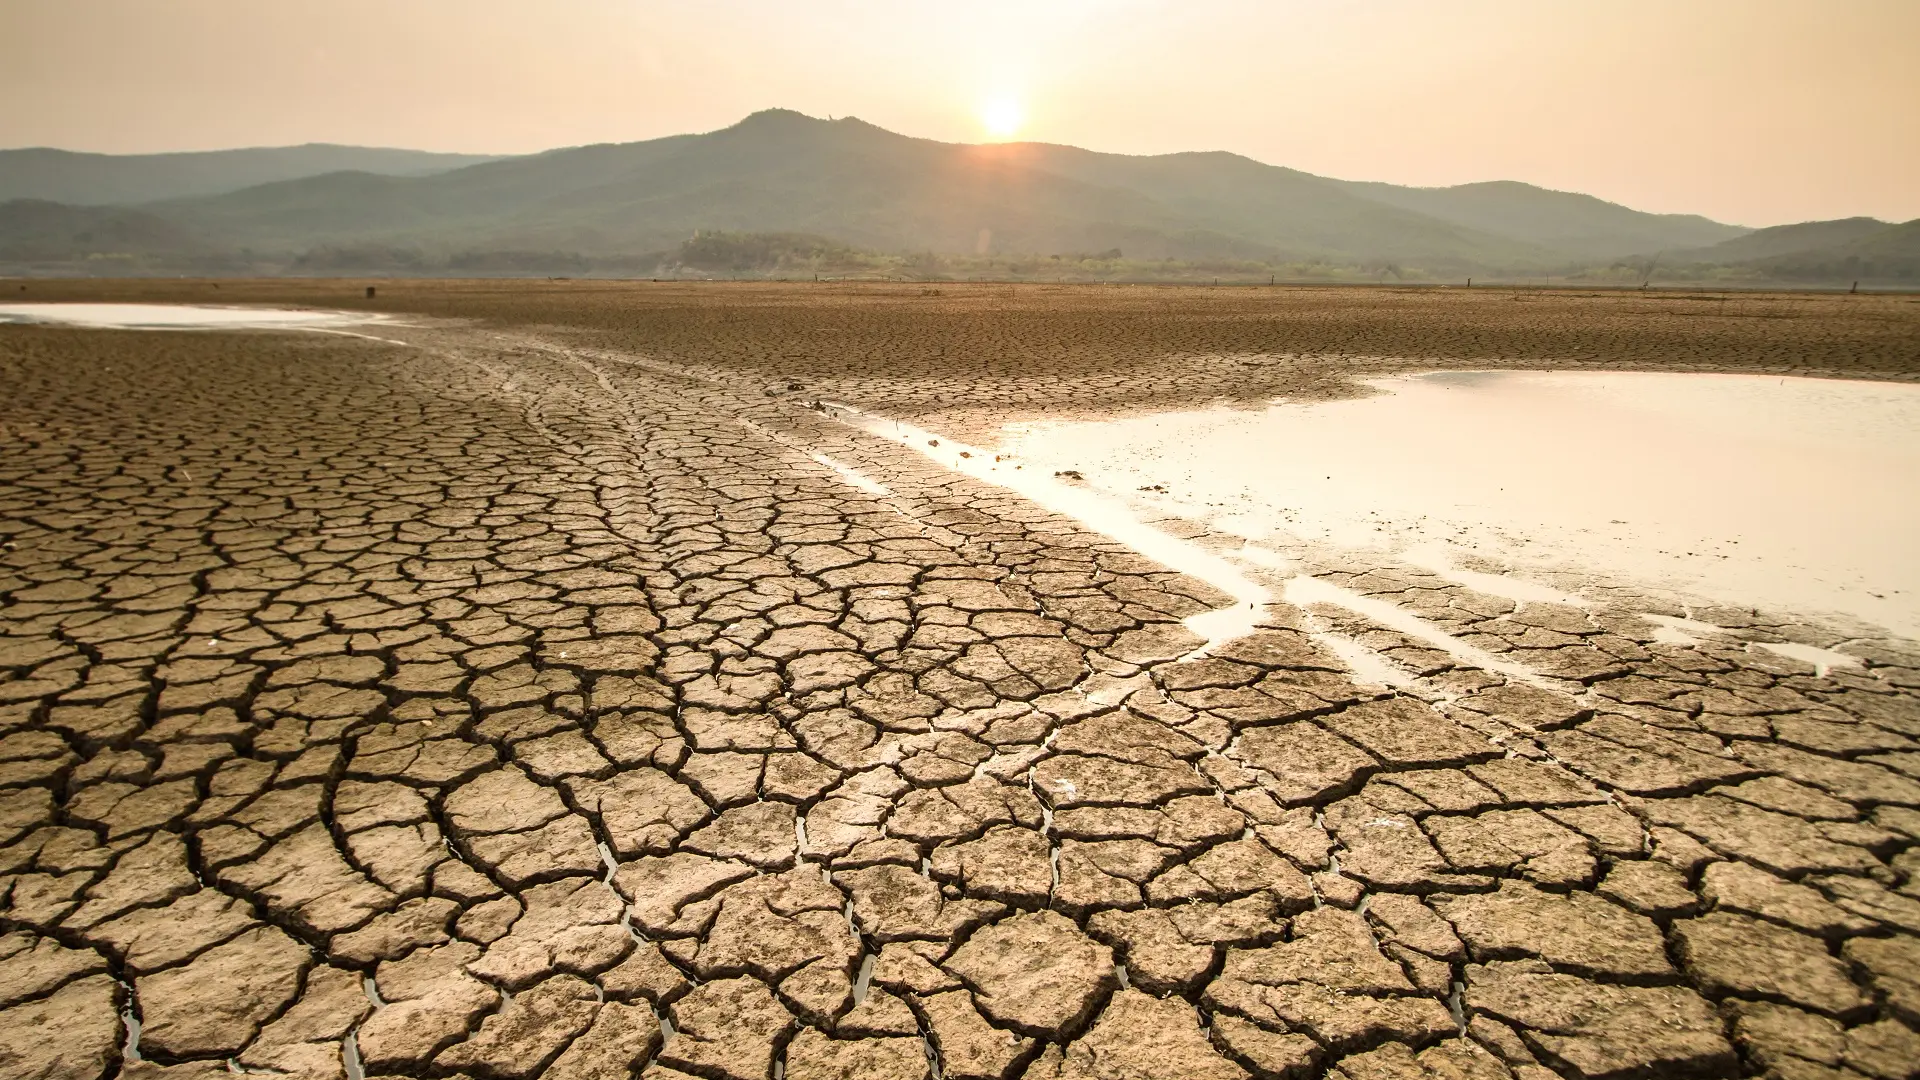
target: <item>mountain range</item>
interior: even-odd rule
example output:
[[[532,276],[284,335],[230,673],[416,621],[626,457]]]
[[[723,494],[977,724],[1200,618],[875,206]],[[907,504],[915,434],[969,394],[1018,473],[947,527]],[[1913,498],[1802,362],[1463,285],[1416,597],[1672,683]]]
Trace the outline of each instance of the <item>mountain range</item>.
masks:
[[[1362,267],[1410,275],[1561,273],[1608,264],[1755,267],[1755,272],[1849,274],[1865,265],[1888,277],[1920,276],[1915,228],[1862,219],[1751,230],[1694,216],[1643,213],[1589,196],[1503,181],[1431,189],[1330,179],[1217,151],[1132,157],[1041,143],[953,144],[908,137],[854,119],[822,120],[771,109],[720,131],[497,158],[330,146],[116,157],[47,150],[0,151],[0,265],[49,271],[77,267],[110,273],[170,267],[432,266],[461,261],[505,268],[558,255],[635,266],[672,262],[681,246],[702,233],[802,235],[853,250],[986,260],[1027,256]]]
[[[0,201],[35,199],[81,205],[127,204],[220,194],[260,184],[343,171],[355,171],[394,176],[422,176],[498,159],[487,155],[432,153],[412,150],[309,144],[291,147],[132,155],[113,155],[40,148],[0,150]]]

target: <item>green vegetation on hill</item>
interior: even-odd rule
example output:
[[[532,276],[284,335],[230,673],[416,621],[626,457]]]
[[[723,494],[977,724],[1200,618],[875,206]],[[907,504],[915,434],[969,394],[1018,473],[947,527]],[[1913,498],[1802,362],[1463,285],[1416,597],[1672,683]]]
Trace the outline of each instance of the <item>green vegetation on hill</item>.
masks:
[[[714,271],[760,271],[832,268],[855,268],[862,265],[856,252],[845,245],[823,237],[788,233],[763,234],[759,233],[704,232],[684,241],[675,252],[674,264],[699,270]]]

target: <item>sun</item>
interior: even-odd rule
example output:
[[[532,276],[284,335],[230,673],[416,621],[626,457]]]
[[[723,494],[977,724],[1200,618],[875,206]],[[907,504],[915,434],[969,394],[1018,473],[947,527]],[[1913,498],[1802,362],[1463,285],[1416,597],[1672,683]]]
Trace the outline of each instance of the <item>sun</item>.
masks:
[[[1026,119],[1022,103],[1011,97],[1003,96],[990,99],[981,106],[980,119],[987,133],[994,139],[1004,140],[1010,139],[1019,133]]]

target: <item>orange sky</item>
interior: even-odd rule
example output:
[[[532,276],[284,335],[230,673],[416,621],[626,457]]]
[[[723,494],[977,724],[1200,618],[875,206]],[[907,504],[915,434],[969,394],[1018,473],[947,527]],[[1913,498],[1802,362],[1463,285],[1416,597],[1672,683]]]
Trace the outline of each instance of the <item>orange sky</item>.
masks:
[[[681,0],[6,0],[0,13],[0,146],[46,145],[121,153],[320,141],[509,153],[712,129],[775,105],[818,115],[855,115],[900,132],[953,141],[981,141],[986,103],[1013,101],[1026,119],[1020,136],[1130,154],[1218,148],[1325,175],[1430,186],[1499,178],[1587,192],[1648,211],[1695,212],[1749,226],[1864,214],[1900,221],[1920,216],[1920,0],[1610,0],[1602,4],[1555,0],[965,0]]]

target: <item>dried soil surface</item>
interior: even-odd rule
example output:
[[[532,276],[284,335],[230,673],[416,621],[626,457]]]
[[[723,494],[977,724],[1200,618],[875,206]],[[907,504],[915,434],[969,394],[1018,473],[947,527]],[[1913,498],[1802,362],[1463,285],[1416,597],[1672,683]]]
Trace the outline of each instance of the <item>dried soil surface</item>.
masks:
[[[1581,604],[1520,603],[1377,557],[1308,549],[1289,553],[1325,584],[1397,607],[1393,628],[1344,608],[1271,604],[1256,631],[1201,656],[1185,621],[1228,598],[1076,524],[809,407],[825,398],[983,443],[1006,420],[1353,391],[1350,377],[1448,366],[1745,371],[1904,379],[1920,376],[1920,305],[1912,298],[1317,290],[424,283],[271,282],[29,283],[19,299],[253,302],[390,310],[412,321],[370,331],[406,344],[293,332],[141,333],[0,326],[0,1076],[42,1078],[379,1077],[766,1079],[1476,1078],[1735,1076],[1903,1079],[1920,1054],[1920,647],[1862,631],[1671,603],[1591,579],[1553,581]],[[1329,641],[1359,643],[1409,673],[1391,688],[1359,681]],[[1858,664],[1817,668],[1761,644],[1840,649]],[[1644,612],[1718,626],[1689,642]],[[1473,649],[1436,650],[1409,618]]]

